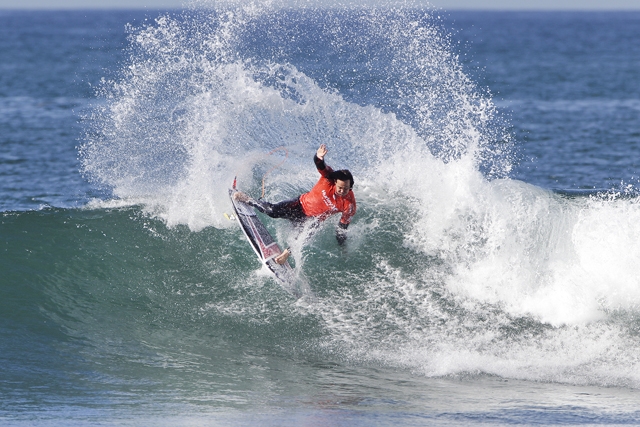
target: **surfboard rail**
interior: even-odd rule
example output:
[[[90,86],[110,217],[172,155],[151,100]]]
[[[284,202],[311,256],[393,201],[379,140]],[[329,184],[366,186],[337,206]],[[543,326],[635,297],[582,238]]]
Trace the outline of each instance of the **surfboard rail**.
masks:
[[[250,243],[259,260],[270,270],[287,291],[291,292],[297,299],[302,295],[298,288],[294,271],[290,264],[286,261],[282,264],[275,263],[275,258],[282,253],[282,251],[258,216],[254,208],[248,204],[234,199],[234,195],[237,191],[235,178],[233,185],[229,190],[229,194],[234,210],[234,215],[238,222],[245,236]]]

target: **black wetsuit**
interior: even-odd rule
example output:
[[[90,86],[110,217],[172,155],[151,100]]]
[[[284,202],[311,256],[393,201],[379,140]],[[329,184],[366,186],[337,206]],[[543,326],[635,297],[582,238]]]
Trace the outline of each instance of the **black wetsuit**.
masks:
[[[297,198],[280,202],[275,204],[270,203],[263,200],[252,200],[250,204],[263,213],[273,218],[285,218],[297,223],[304,221],[307,217],[303,210],[300,200],[300,195]],[[314,162],[318,171],[323,171],[326,167],[324,160],[317,157],[317,155],[314,155]]]
[[[274,204],[261,200],[253,200],[249,203],[261,212],[273,218],[283,218],[288,219],[297,223],[302,222],[307,218],[303,211],[299,198],[284,201]]]

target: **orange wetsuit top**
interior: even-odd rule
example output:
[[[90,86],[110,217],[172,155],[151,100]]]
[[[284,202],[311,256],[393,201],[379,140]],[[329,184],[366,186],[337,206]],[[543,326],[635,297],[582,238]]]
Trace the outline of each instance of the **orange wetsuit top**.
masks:
[[[335,183],[327,177],[333,171],[331,167],[325,165],[324,161],[314,156],[314,161],[321,177],[312,189],[307,193],[300,196],[300,201],[304,214],[308,216],[320,217],[322,221],[331,215],[342,212],[342,216],[340,220],[340,224],[344,229],[349,224],[356,211],[356,203],[354,194],[351,189],[346,196],[340,197],[335,195]]]

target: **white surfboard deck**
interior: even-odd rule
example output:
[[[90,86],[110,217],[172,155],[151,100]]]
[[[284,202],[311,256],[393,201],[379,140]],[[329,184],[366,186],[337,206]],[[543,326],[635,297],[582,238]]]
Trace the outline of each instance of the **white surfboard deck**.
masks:
[[[235,187],[235,180],[234,185],[229,191],[230,198],[234,209],[234,215],[240,226],[245,236],[250,243],[259,260],[270,270],[283,287],[295,297],[300,298],[303,294],[299,285],[299,281],[293,269],[288,262],[281,264],[275,263],[275,258],[283,252],[259,218],[254,208],[247,204],[234,199],[234,194],[238,191]]]

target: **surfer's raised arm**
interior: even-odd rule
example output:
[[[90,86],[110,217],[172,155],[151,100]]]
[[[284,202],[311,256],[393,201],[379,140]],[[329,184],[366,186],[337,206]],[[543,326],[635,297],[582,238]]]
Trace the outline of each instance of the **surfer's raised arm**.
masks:
[[[328,151],[326,144],[321,144],[319,148],[317,149],[316,156],[318,159],[323,160]]]
[[[334,170],[329,167],[325,164],[324,158],[328,151],[328,150],[325,144],[322,144],[317,150],[314,156],[314,162],[318,171],[325,177]]]

